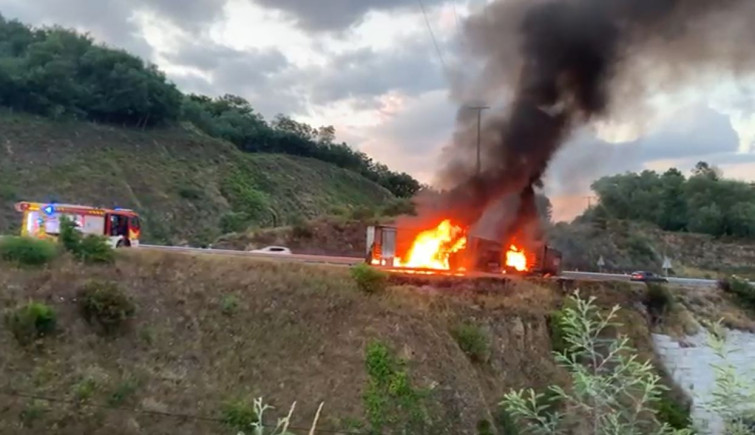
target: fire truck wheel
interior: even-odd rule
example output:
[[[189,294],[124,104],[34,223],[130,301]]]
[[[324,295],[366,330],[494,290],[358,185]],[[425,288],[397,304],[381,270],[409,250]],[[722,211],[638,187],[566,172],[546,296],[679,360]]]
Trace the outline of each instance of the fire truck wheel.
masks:
[[[116,248],[119,248],[130,247],[130,243],[128,240],[124,240],[122,239],[118,241],[116,245]]]

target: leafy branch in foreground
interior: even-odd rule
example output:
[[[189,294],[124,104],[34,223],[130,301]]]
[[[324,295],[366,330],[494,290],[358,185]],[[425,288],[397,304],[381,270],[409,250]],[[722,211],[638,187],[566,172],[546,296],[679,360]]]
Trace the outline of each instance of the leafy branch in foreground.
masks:
[[[614,322],[619,307],[615,306],[605,315],[594,304],[595,298],[582,299],[578,291],[562,309],[559,321],[566,347],[562,352],[553,352],[557,363],[571,374],[571,385],[568,391],[558,386],[549,387],[551,395],[538,394],[532,389],[508,392],[500,404],[520,423],[522,433],[553,434],[579,433],[599,435],[665,434],[684,435],[693,433],[686,429],[675,430],[657,420],[654,410],[663,392],[667,389],[649,361],[639,362],[636,349],[630,346],[628,337],[621,335],[615,338],[604,338],[606,328],[620,326]],[[559,402],[562,406],[561,411],[548,412],[549,407]]]

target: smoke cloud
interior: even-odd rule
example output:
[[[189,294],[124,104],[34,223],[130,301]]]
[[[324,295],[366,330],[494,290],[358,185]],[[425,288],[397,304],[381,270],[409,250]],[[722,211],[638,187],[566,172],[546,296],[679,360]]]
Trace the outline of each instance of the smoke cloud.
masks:
[[[477,119],[475,112],[463,107],[459,111],[453,145],[444,152],[446,163],[439,176],[450,189],[445,196],[445,212],[466,226],[471,226],[481,233],[512,234],[532,219],[534,207],[534,188],[538,187],[551,159],[576,129],[598,119],[641,106],[644,96],[706,74],[738,74],[752,71],[755,57],[755,0],[500,0],[490,4],[466,22],[464,46],[472,56],[483,61],[481,73],[475,80],[453,90],[453,95],[465,104],[504,102],[504,109],[486,116],[481,131],[481,172],[476,172]],[[495,211],[518,203],[516,213]],[[483,215],[500,217],[482,219]]]

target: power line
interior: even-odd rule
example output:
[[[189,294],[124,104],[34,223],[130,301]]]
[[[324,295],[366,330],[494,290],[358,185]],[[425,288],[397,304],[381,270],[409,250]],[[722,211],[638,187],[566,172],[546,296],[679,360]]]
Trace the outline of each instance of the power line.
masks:
[[[81,402],[73,400],[35,394],[18,392],[14,391],[0,390],[0,395],[13,398],[39,400],[53,403],[57,403],[114,411],[119,411],[134,414],[143,414],[166,418],[166,417],[210,422],[224,424],[224,420],[217,417],[203,416],[194,414],[157,411],[143,409],[93,403],[94,402]],[[315,429],[314,433],[323,433],[336,434],[348,432],[344,430],[337,430]],[[312,429],[310,428],[298,427],[289,425],[289,429],[308,432]]]
[[[481,114],[482,110],[489,109],[489,106],[464,106],[464,108],[477,111],[477,132],[476,155],[476,173],[479,177],[481,170]]]
[[[441,51],[429,20],[424,4],[423,0],[418,0],[421,9],[429,32],[434,46],[440,61],[445,72],[448,73],[448,68]]]
[[[458,32],[460,24],[455,2],[453,1],[452,0],[451,4],[457,30]]]

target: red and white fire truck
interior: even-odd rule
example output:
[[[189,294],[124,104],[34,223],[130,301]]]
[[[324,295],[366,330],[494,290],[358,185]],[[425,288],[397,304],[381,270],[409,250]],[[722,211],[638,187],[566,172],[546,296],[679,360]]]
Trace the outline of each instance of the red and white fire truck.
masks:
[[[28,202],[20,202],[15,205],[15,209],[23,214],[21,230],[21,235],[31,237],[57,240],[60,230],[60,218],[64,216],[73,221],[80,233],[102,236],[106,237],[113,248],[138,246],[141,232],[141,226],[139,215],[133,210],[118,208],[114,209],[100,208],[80,205]]]

